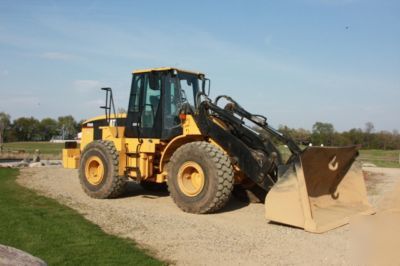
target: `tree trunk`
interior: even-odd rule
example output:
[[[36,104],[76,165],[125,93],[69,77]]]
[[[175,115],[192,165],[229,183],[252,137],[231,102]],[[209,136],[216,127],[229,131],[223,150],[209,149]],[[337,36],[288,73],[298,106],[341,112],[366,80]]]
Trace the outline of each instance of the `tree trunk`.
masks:
[[[3,152],[3,130],[4,129],[0,128],[0,152]]]

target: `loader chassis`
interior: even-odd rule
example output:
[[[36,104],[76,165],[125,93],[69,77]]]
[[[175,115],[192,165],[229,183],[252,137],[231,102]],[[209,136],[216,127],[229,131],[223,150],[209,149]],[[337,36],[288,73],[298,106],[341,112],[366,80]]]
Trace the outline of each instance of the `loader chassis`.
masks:
[[[372,212],[366,198],[365,186],[357,170],[352,165],[358,153],[356,147],[338,148],[327,150],[323,148],[302,149],[291,139],[269,126],[265,117],[248,112],[229,96],[221,95],[213,101],[208,97],[207,86],[211,82],[203,74],[174,68],[160,68],[134,71],[127,114],[115,114],[111,88],[103,88],[106,92],[105,115],[89,119],[82,124],[82,137],[79,149],[75,144],[68,143],[63,151],[63,163],[65,168],[79,168],[79,178],[85,192],[91,197],[100,198],[118,197],[123,192],[128,180],[133,180],[148,188],[150,184],[167,184],[172,198],[183,211],[195,213],[209,213],[217,211],[227,203],[235,185],[250,188],[255,186],[265,191],[264,196],[269,190],[266,215],[268,219],[304,228],[309,231],[317,232],[331,229],[345,223],[352,213],[363,213],[368,214]],[[345,211],[337,216],[328,213],[328,217],[335,217],[341,221],[322,225],[312,220],[314,211],[325,221],[324,214],[335,209],[337,205]],[[293,155],[284,163],[279,151],[272,141],[273,138],[288,147]],[[342,183],[349,184],[357,188],[357,196],[349,197],[352,191],[342,187]],[[325,205],[323,209],[307,205],[316,203]],[[315,156],[320,156],[324,161],[320,166]],[[289,215],[282,211],[285,206],[289,208]],[[223,107],[219,105],[222,99],[227,104]],[[329,176],[329,180],[323,181],[323,175]],[[249,127],[257,127],[258,132]],[[318,176],[313,175],[318,168]],[[337,191],[343,192],[339,197]],[[358,206],[351,210],[350,206]],[[306,168],[303,173],[303,163]]]

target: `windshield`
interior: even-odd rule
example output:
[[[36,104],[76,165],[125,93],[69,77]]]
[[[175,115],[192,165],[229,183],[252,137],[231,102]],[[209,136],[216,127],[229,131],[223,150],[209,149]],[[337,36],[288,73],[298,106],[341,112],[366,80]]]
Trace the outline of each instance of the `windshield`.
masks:
[[[181,97],[183,102],[188,102],[191,106],[195,107],[196,105],[196,96],[199,90],[202,83],[202,80],[199,79],[197,75],[190,74],[184,73],[180,73],[179,72],[178,77],[180,83],[181,91]]]

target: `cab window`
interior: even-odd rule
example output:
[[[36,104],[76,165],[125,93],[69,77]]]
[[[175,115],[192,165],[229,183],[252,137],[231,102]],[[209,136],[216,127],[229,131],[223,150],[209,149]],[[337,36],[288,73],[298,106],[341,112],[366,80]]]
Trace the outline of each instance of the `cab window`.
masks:
[[[156,116],[160,105],[161,99],[161,76],[152,76],[151,74],[146,76],[145,80],[144,101],[141,120],[143,127],[153,128],[155,121]]]
[[[182,101],[188,103],[193,107],[197,106],[196,105],[195,99],[198,91],[199,91],[199,80],[197,76],[192,74],[180,73],[178,76],[180,84],[181,89]]]
[[[181,105],[182,100],[181,95],[179,91],[179,87],[177,83],[177,79],[175,77],[167,76],[166,79],[166,83],[164,95],[165,95],[164,114],[164,127],[167,129],[181,125],[180,124],[179,116],[179,112]]]

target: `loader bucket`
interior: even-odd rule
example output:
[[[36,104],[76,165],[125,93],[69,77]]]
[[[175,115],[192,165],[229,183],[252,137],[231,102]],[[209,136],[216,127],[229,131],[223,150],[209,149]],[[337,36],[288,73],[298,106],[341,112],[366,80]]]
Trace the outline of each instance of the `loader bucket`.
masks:
[[[308,147],[291,163],[268,193],[265,200],[266,210],[266,218],[272,221],[302,228],[310,232],[321,233],[348,223],[350,218],[357,215],[366,215],[375,213],[367,199],[367,194],[361,167],[355,160],[358,154],[358,146],[351,147]]]

